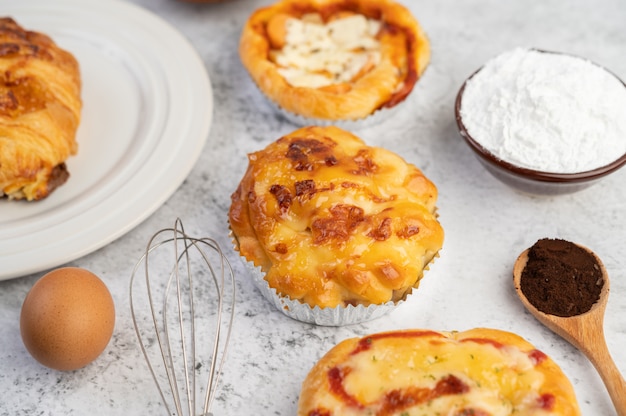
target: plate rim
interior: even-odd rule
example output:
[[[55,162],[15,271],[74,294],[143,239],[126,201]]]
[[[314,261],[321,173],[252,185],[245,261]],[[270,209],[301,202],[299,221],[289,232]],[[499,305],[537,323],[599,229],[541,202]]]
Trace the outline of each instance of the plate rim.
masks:
[[[0,281],[26,276],[65,264],[91,253],[119,238],[138,225],[151,215],[179,188],[196,164],[208,139],[212,125],[214,105],[212,85],[207,69],[196,48],[176,28],[159,16],[137,5],[117,0],[102,2],[95,0],[58,0],[51,2],[44,0],[32,0],[19,4],[0,0],[6,15],[13,15],[18,22],[31,11],[42,14],[42,8],[67,11],[80,15],[84,13],[96,15],[99,20],[115,18],[118,32],[120,23],[141,22],[139,31],[159,30],[159,46],[164,40],[176,47],[175,51],[162,47],[153,49],[152,53],[160,59],[173,59],[168,54],[175,53],[175,58],[184,57],[187,88],[183,91],[172,90],[173,80],[165,76],[168,98],[167,105],[172,106],[172,94],[176,100],[193,98],[194,110],[185,115],[170,107],[166,113],[168,117],[160,130],[155,147],[149,150],[149,154],[139,153],[147,160],[137,171],[137,178],[124,184],[112,195],[104,197],[105,202],[118,201],[124,192],[135,191],[133,197],[128,199],[127,206],[105,207],[111,209],[107,217],[94,221],[95,210],[71,218],[59,224],[50,224],[45,228],[27,236],[21,235],[12,240],[17,241],[27,238],[32,240],[44,237],[44,241],[20,251],[7,254],[0,253]],[[161,172],[148,172],[146,167],[153,165],[156,157],[169,158]],[[61,241],[50,241],[50,235],[56,232],[68,232]],[[172,126],[174,116],[183,116],[185,125]],[[145,189],[132,189],[145,178],[149,181]],[[166,175],[168,179],[165,183],[157,179]],[[103,197],[94,191],[92,198]],[[178,128],[186,129],[182,134]],[[119,215],[127,212],[133,215]],[[176,166],[175,172],[169,169]],[[138,138],[133,135],[132,142]],[[165,71],[172,70],[170,65]]]

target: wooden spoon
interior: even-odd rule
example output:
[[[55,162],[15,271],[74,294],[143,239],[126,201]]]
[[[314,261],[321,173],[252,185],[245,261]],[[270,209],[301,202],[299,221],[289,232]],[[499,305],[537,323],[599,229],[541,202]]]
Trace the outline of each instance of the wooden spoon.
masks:
[[[626,383],[612,359],[605,340],[603,328],[603,320],[609,293],[609,279],[607,271],[597,255],[585,247],[579,246],[594,256],[601,268],[604,281],[599,299],[588,312],[570,317],[560,317],[542,312],[530,303],[522,291],[520,281],[523,270],[528,260],[528,250],[521,253],[515,263],[513,273],[515,290],[525,307],[542,323],[554,332],[562,337],[585,354],[599,373],[608,390],[609,394],[619,416],[626,416]]]

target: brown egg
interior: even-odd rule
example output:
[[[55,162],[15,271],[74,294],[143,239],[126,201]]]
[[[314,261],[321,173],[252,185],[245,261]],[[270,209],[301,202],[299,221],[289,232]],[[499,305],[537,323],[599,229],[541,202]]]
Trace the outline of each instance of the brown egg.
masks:
[[[74,370],[85,366],[97,358],[105,349],[113,333],[115,318],[114,302],[105,284],[94,274],[84,269],[72,267],[66,267],[51,271],[35,283],[23,302],[20,320],[20,330],[25,347],[35,359],[45,366],[59,370]]]

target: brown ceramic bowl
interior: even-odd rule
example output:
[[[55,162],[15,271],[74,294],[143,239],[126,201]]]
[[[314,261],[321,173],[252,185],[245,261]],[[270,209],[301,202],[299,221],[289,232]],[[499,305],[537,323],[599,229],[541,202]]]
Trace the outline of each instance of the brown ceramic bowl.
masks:
[[[612,162],[604,166],[588,171],[576,173],[556,173],[540,171],[517,166],[499,158],[486,149],[469,134],[463,122],[460,112],[464,89],[469,79],[478,73],[480,68],[464,82],[457,95],[454,108],[456,121],[460,135],[474,152],[482,165],[495,177],[504,183],[522,192],[539,195],[555,195],[566,194],[580,191],[596,183],[601,179],[616,171],[626,164],[626,154],[622,155]],[[540,51],[547,53],[557,53],[553,52]],[[626,84],[620,80],[625,88]]]

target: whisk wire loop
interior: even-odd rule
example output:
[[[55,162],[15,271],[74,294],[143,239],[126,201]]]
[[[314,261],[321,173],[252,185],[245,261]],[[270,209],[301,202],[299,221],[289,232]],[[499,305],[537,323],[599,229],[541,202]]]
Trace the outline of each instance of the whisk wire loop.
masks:
[[[217,242],[209,238],[194,238],[186,234],[181,220],[177,218],[174,228],[164,228],[150,238],[144,254],[134,267],[130,283],[130,306],[134,328],[141,350],[168,415],[209,416],[223,370],[234,321],[236,287],[232,268]],[[196,318],[208,318],[209,314],[215,316],[211,326],[213,337],[209,353],[210,361],[201,412],[196,414],[196,394],[198,390],[196,374],[203,365],[197,358]],[[149,305],[151,329],[156,338],[156,345],[160,354],[160,360],[151,360],[149,350],[150,343],[145,331],[140,328],[135,296],[136,276],[142,267],[144,267],[145,296]],[[209,283],[216,289],[209,293],[215,297],[215,311],[198,317],[196,296],[203,287],[194,284],[194,265],[191,254],[194,250],[199,256],[203,272],[208,271]],[[174,263],[165,281],[158,285],[154,281],[152,259],[156,251],[168,247],[173,249]],[[157,374],[157,367],[163,368],[169,391],[164,390]],[[160,311],[156,306],[155,298],[160,291],[164,294]],[[178,331],[170,331],[170,321],[177,322]],[[218,259],[217,267],[209,253]],[[208,303],[210,299],[202,299],[202,304]],[[168,314],[173,307],[173,318]],[[164,234],[172,235],[162,239]],[[177,352],[181,357],[179,364]],[[157,261],[163,258],[157,255]],[[182,372],[177,365],[181,364]]]

